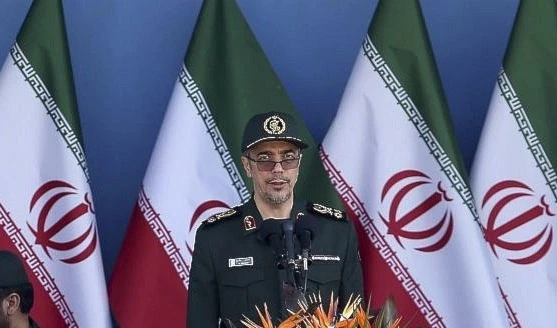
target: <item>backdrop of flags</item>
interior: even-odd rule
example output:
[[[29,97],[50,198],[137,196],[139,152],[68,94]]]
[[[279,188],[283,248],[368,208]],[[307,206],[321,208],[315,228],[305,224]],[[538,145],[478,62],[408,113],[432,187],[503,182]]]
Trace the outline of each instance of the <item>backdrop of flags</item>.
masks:
[[[349,213],[360,224],[360,247],[367,291],[375,307],[380,306],[389,295],[393,296],[404,323],[410,321],[412,326],[445,327],[477,326],[504,327],[507,322],[502,299],[485,246],[472,195],[467,183],[465,170],[456,144],[446,103],[418,0],[410,1],[380,1],[358,56],[335,118],[322,144],[322,157],[332,181],[342,198]]]
[[[0,148],[3,154],[0,163],[0,248],[17,252],[24,262],[35,291],[35,303],[31,315],[41,327],[107,327],[111,326],[94,206],[84,152],[61,1],[34,1],[0,72]]]
[[[521,1],[502,69],[499,74],[468,184],[418,1],[380,1],[365,37],[337,113],[318,154],[314,142],[305,154],[296,194],[310,200],[340,206],[339,197],[358,228],[367,291],[375,308],[389,296],[393,295],[404,323],[436,327],[482,326],[497,327],[534,327],[557,323],[557,294],[554,284],[557,261],[553,237],[557,183],[554,165],[557,154],[557,137],[552,123],[556,121],[557,9],[555,0]],[[190,262],[196,230],[205,217],[247,200],[251,194],[240,164],[240,140],[244,125],[253,114],[273,110],[286,111],[301,121],[261,48],[234,1],[206,0],[178,77],[110,284],[110,303],[119,326],[185,326]],[[0,163],[0,248],[16,251],[23,260],[35,288],[36,303],[31,316],[43,327],[110,327],[110,319],[95,214],[84,153],[61,1],[34,1],[0,73],[0,147],[5,155]],[[305,139],[312,140],[306,128]]]
[[[553,326],[557,324],[557,289],[554,282],[557,272],[557,255],[553,232],[556,220],[557,178],[555,167],[557,160],[557,131],[553,125],[557,118],[557,76],[557,4],[552,0],[521,1],[500,73],[497,80],[472,168],[471,183],[491,257],[499,283],[503,291],[512,327],[530,327]]]

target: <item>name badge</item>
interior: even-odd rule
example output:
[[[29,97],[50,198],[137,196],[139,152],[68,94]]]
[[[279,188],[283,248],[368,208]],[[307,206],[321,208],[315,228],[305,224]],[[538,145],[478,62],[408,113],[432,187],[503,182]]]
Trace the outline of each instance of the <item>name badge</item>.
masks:
[[[254,262],[253,257],[246,257],[244,258],[238,258],[230,259],[228,260],[229,264],[229,268],[235,267],[252,266],[254,265]]]

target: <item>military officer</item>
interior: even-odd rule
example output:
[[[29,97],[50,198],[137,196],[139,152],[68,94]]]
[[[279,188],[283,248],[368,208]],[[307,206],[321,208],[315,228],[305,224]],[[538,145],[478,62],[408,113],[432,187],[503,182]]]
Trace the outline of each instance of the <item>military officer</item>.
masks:
[[[295,121],[289,114],[277,112],[270,112],[253,116],[245,127],[242,143],[242,163],[246,173],[253,181],[253,196],[248,202],[207,219],[197,231],[190,275],[188,302],[188,328],[216,327],[218,322],[227,327],[241,327],[240,321],[244,315],[252,319],[258,318],[255,307],[262,309],[264,303],[275,320],[284,319],[288,312],[290,297],[301,290],[308,294],[321,294],[326,309],[332,292],[342,306],[352,295],[362,295],[363,281],[356,234],[352,224],[342,211],[318,204],[310,203],[294,197],[293,192],[299,173],[299,165],[302,158],[301,150],[307,147],[301,138]],[[263,222],[295,222],[309,217],[316,224],[311,233],[311,264],[306,270],[297,270],[293,279],[292,268],[279,249],[269,244],[268,236],[263,236]],[[296,254],[300,252],[300,241],[294,238]]]

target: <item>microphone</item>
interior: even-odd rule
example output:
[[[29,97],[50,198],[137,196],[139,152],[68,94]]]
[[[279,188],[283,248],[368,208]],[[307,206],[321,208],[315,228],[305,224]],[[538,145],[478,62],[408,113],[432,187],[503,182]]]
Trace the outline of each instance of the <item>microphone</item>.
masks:
[[[294,244],[294,222],[291,218],[282,220],[282,230],[284,234],[286,253],[287,262],[289,266],[295,266],[295,260],[294,262],[295,257]]]
[[[300,246],[302,254],[303,268],[304,271],[307,271],[309,266],[312,262],[310,253],[311,249],[311,240],[314,239],[318,224],[316,218],[309,216],[303,216],[296,220],[295,227],[296,236],[300,242]]]
[[[266,244],[271,246],[276,257],[278,269],[284,269],[287,265],[286,260],[284,255],[281,241],[282,237],[282,233],[281,220],[273,219],[267,219],[262,222],[261,227],[259,233],[258,239]]]
[[[290,304],[289,309],[293,309],[292,305],[297,303],[301,296],[302,286],[302,279],[296,258],[294,243],[294,221],[292,218],[282,219],[282,229],[284,236],[284,242],[286,250],[286,259],[287,263],[286,272],[286,282],[290,283],[293,289],[290,296],[284,298],[289,300],[286,304]]]

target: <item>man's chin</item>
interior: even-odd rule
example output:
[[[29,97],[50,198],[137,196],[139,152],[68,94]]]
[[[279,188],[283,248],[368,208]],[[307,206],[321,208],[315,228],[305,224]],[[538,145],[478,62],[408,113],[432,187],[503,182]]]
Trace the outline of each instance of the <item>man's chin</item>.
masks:
[[[269,202],[273,204],[278,205],[282,204],[286,202],[290,199],[292,194],[290,193],[285,194],[283,193],[270,193],[266,195],[268,197],[266,197]]]

